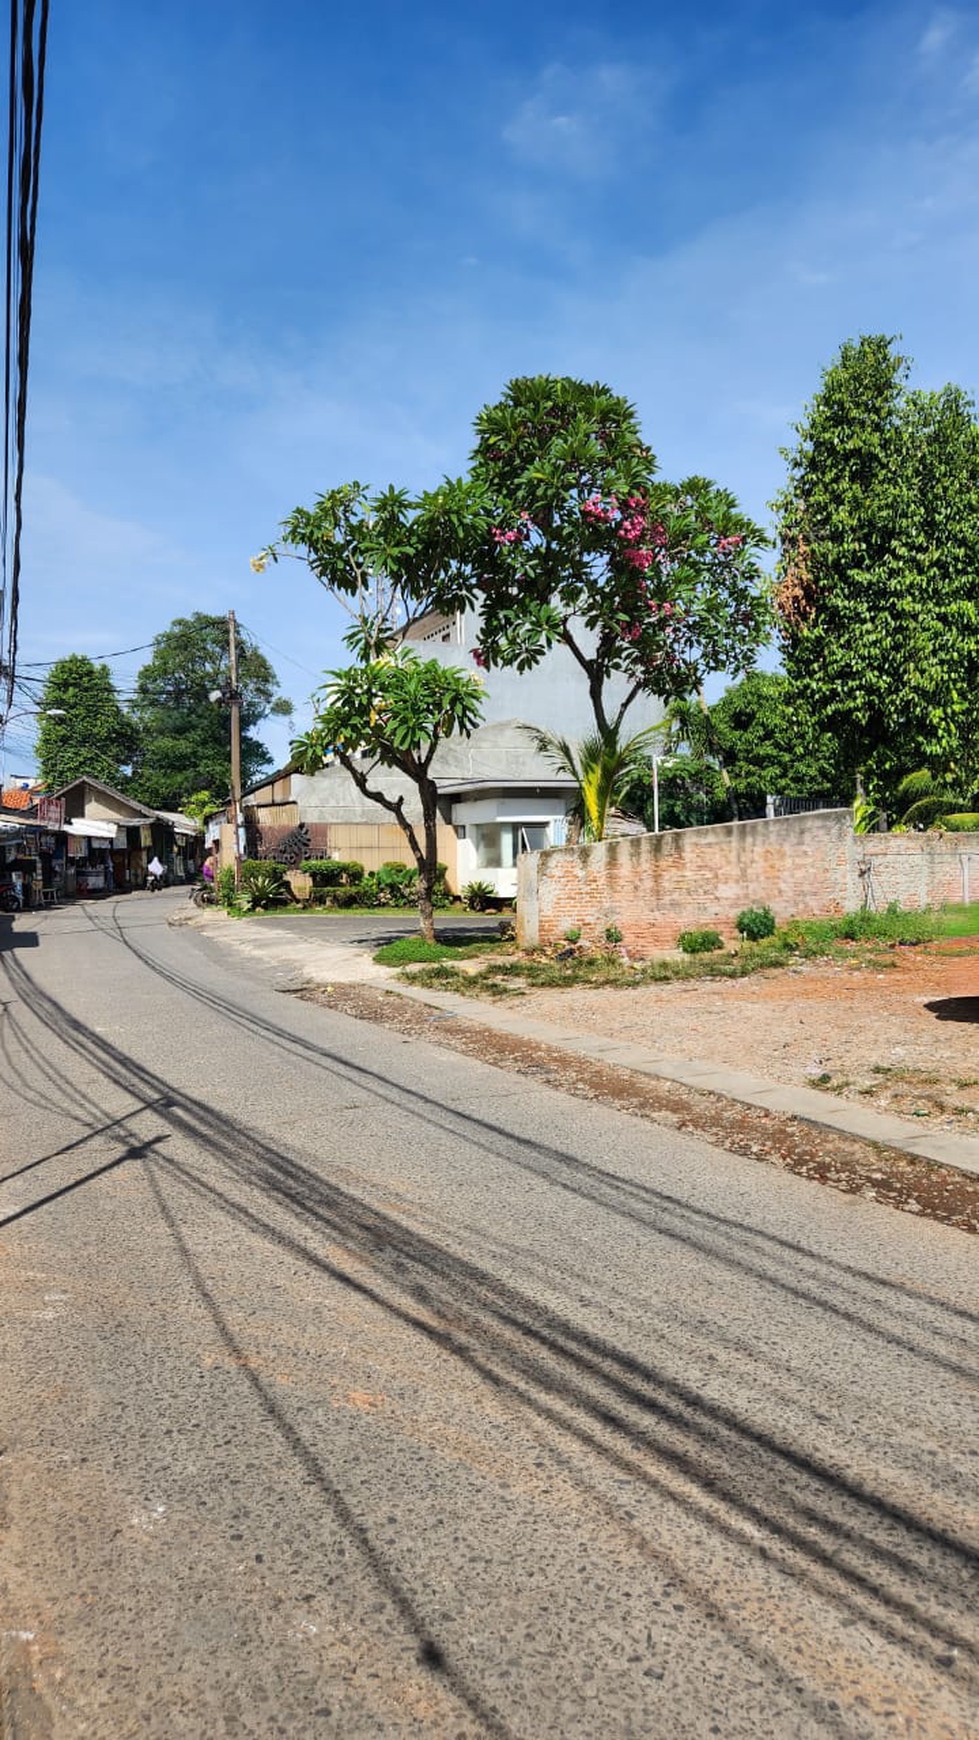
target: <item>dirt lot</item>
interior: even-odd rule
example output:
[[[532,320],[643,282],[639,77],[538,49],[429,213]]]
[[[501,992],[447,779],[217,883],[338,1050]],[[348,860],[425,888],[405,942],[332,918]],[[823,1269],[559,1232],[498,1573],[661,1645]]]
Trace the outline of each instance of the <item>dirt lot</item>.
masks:
[[[666,1055],[704,1060],[752,1071],[783,1083],[825,1087],[827,1092],[921,1121],[922,1126],[979,1135],[979,938],[920,947],[895,947],[882,952],[881,965],[868,968],[817,961],[744,979],[688,981],[620,990],[533,991],[520,999],[521,1013],[647,1045]]]

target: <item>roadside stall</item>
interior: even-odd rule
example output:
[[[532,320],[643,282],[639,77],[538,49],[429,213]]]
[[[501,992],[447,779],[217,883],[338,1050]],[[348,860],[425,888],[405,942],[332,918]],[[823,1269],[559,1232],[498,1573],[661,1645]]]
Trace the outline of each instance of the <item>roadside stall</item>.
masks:
[[[117,826],[114,822],[91,818],[80,818],[65,823],[63,830],[67,846],[66,891],[67,895],[88,896],[102,895],[116,891],[112,852],[116,842]]]

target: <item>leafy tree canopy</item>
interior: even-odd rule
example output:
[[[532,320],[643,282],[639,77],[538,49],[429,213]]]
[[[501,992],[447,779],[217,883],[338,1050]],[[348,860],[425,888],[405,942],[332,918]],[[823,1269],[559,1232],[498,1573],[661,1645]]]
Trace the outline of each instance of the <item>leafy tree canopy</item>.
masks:
[[[480,662],[530,670],[554,643],[566,645],[585,673],[598,730],[620,725],[628,705],[642,692],[663,697],[691,692],[712,671],[740,672],[750,665],[769,624],[769,607],[757,556],[766,539],[727,491],[699,476],[674,485],[657,479],[654,455],[643,439],[634,407],[603,385],[542,376],[512,380],[500,401],[478,414],[472,479],[478,514],[465,555],[442,596],[446,606],[465,602],[481,610]],[[626,680],[626,699],[613,709],[607,687],[615,676]]]
[[[40,704],[42,710],[37,741],[37,758],[40,778],[54,791],[87,774],[117,789],[127,782],[127,771],[137,749],[137,729],[120,704],[108,666],[75,653],[56,662],[48,674]],[[58,709],[63,716],[44,716],[45,709]]]
[[[141,740],[132,778],[133,795],[153,807],[178,809],[190,794],[203,790],[226,794],[230,785],[230,735],[228,707],[208,699],[213,690],[229,693],[230,673],[227,618],[198,612],[178,619],[154,639],[152,656],[138,673],[133,709]],[[276,709],[277,680],[271,665],[246,634],[238,631],[238,685],[241,696],[241,755],[243,784],[247,787],[269,766],[271,757],[254,733],[261,721]]]
[[[872,335],[844,344],[796,431],[797,444],[786,452],[788,479],[775,504],[780,548],[777,605],[786,671],[808,713],[837,740],[849,781],[861,777],[875,801],[893,801],[902,775],[912,768],[940,768],[969,789],[979,774],[975,697],[979,673],[979,435],[971,400],[955,385],[929,392],[908,388],[908,363],[886,336]]]
[[[345,642],[358,662],[331,674],[319,697],[320,711],[312,731],[292,746],[304,771],[315,772],[331,755],[340,762],[363,794],[393,814],[407,838],[418,869],[420,927],[428,940],[434,937],[433,896],[437,871],[437,790],[429,768],[438,743],[454,734],[468,735],[479,720],[483,701],[479,678],[435,660],[423,661],[398,639],[411,624],[447,599],[451,609],[460,595],[462,569],[477,545],[486,518],[481,489],[469,480],[446,480],[438,489],[415,496],[394,486],[372,494],[355,481],[323,493],[310,508],[298,508],[283,522],[281,539],[252,561],[258,571],[285,554],[299,557],[352,620]],[[377,768],[396,769],[416,787],[423,816],[420,831],[405,810],[403,797],[392,798],[373,778]]]
[[[446,480],[437,489],[416,495],[392,486],[373,494],[355,480],[322,493],[310,508],[298,507],[283,521],[281,538],[252,561],[257,572],[286,554],[305,560],[315,577],[350,616],[356,632],[351,649],[378,655],[391,640],[447,598],[452,609],[461,591],[461,566],[471,560],[488,523],[488,512],[481,488],[469,479]]]
[[[716,745],[718,763],[726,769],[740,815],[763,814],[766,795],[815,798],[848,798],[848,788],[835,737],[819,730],[801,706],[790,682],[783,674],[754,671],[726,691],[709,709]]]

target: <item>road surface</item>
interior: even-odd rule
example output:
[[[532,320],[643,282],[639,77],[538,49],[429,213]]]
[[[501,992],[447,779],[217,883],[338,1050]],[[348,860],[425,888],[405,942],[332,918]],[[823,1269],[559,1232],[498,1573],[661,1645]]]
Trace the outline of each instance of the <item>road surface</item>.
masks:
[[[278,993],[264,968],[167,919],[185,904],[176,891],[15,917],[0,935],[0,1275],[2,1279],[0,1666],[8,1740],[208,1736],[672,1736],[966,1736],[979,1734],[979,1261],[975,1240],[711,1148],[702,1142]]]

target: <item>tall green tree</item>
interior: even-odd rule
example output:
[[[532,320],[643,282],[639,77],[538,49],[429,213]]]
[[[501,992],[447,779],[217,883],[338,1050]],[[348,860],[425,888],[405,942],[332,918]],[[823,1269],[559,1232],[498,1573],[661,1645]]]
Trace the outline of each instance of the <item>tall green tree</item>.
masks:
[[[226,795],[230,785],[230,733],[228,707],[208,698],[216,690],[227,696],[231,690],[227,618],[198,612],[176,620],[154,639],[152,656],[138,673],[132,711],[139,729],[139,751],[133,768],[132,789],[135,796],[153,807],[176,809],[189,795],[204,790]],[[276,695],[277,681],[273,667],[246,633],[238,632],[238,685],[241,697],[241,754],[243,783],[247,788],[270,764],[271,758],[254,731],[270,713],[291,712],[291,704]]]
[[[41,714],[37,743],[37,761],[41,779],[52,792],[87,774],[117,789],[127,783],[128,771],[138,747],[137,727],[121,705],[108,666],[75,653],[55,662],[47,676],[40,705]],[[46,713],[47,709],[57,710],[57,717]]]
[[[699,476],[675,484],[658,480],[654,454],[643,438],[634,407],[607,387],[564,377],[539,376],[512,380],[499,403],[485,407],[477,418],[472,478],[479,492],[478,548],[451,576],[465,579],[462,600],[448,592],[446,604],[464,602],[481,610],[480,662],[530,671],[553,645],[564,644],[583,671],[599,733],[619,728],[629,707],[642,694],[666,698],[696,691],[710,672],[738,673],[750,666],[770,624],[770,610],[757,555],[767,540],[727,491]]]
[[[979,681],[979,435],[971,399],[951,384],[934,393],[908,387],[909,364],[885,335],[871,335],[843,345],[796,430],[797,444],[786,452],[788,479],[775,504],[780,549],[777,603],[785,668],[805,711],[836,739],[851,788],[860,780],[876,802],[893,803],[902,776],[914,768],[939,768],[968,790],[978,782],[979,758],[975,698]]]

